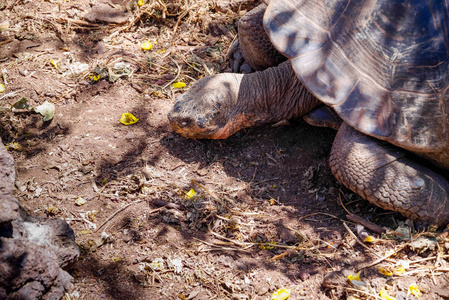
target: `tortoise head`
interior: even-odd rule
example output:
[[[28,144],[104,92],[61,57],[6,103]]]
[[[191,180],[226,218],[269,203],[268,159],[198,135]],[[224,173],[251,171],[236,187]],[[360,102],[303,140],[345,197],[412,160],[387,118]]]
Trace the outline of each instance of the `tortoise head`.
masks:
[[[188,91],[177,98],[172,109],[168,114],[169,122],[173,130],[185,137],[197,139],[222,139],[226,138],[242,128],[239,123],[235,121],[238,94],[238,90],[240,83],[239,77],[234,74],[225,73],[211,76],[202,79],[196,82]]]

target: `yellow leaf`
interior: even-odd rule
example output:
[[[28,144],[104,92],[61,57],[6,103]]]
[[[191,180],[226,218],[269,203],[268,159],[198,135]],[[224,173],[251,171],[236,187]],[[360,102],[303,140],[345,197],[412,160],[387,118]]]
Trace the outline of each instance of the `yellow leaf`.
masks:
[[[191,189],[189,192],[185,193],[185,198],[188,199],[189,199],[195,196],[196,193],[194,189]]]
[[[78,233],[78,234],[83,235],[87,234],[91,234],[93,232],[90,230],[83,230],[79,232]]]
[[[58,63],[59,62],[52,59],[50,59],[50,62],[55,69],[58,69],[59,68]]]
[[[387,300],[396,300],[396,298],[394,297],[389,296],[384,287],[382,287],[379,293],[380,297]]]
[[[2,84],[0,84],[0,93],[5,91],[5,86]]]
[[[120,122],[125,125],[131,125],[136,123],[140,120],[130,113],[123,113],[120,119]]]
[[[183,88],[187,85],[183,82],[176,82],[172,84],[173,88],[177,89],[179,88]]]
[[[44,103],[40,105],[35,108],[34,109],[35,112],[41,114],[43,117],[43,121],[48,121],[52,119],[53,119],[55,111],[55,106],[53,103],[46,101]]]
[[[149,42],[146,42],[142,44],[141,47],[142,50],[151,50],[153,46],[153,44]]]
[[[150,187],[144,186],[141,188],[141,192],[145,194],[150,193],[148,192],[152,192],[151,191]]]
[[[289,298],[291,293],[291,291],[290,289],[282,288],[273,293],[271,297],[271,300],[284,300]]]
[[[276,248],[274,246],[266,244],[265,247],[268,251],[269,250]],[[277,244],[277,242],[270,242],[270,244]]]
[[[50,206],[46,208],[48,214],[52,216],[56,215],[59,211],[60,210],[56,207],[54,206]]]
[[[408,294],[411,294],[418,298],[421,296],[421,292],[417,286],[416,284],[411,284],[408,288]]]
[[[393,274],[392,272],[387,270],[383,268],[379,268],[379,272],[384,275],[387,276],[392,276]]]
[[[361,271],[360,271],[354,275],[348,275],[347,278],[351,281],[355,280],[357,281],[361,281],[360,277]]]
[[[146,3],[145,2],[144,0],[139,0],[137,4],[139,5],[137,6],[142,6]]]
[[[101,79],[101,75],[99,74],[94,74],[96,75],[91,75],[90,78],[92,81],[99,81]]]
[[[8,150],[12,150],[21,151],[23,150],[22,146],[18,143],[16,142],[12,142],[8,144],[7,143],[6,147]]]
[[[399,267],[395,270],[394,271],[395,274],[404,274],[406,270],[405,267],[401,266]]]
[[[83,205],[88,201],[81,197],[77,198],[75,201],[75,205],[79,206]]]
[[[89,221],[94,222],[95,222],[95,215],[99,212],[96,210],[91,211],[87,212],[87,217]]]
[[[276,200],[272,198],[269,200],[270,204],[271,205],[272,205],[276,204]]]
[[[8,20],[6,20],[0,23],[0,31],[5,31],[9,29],[10,24]]]
[[[363,240],[366,242],[371,242],[375,241],[375,238],[372,236],[368,236]]]
[[[162,259],[158,258],[155,259],[155,260],[150,263],[151,268],[154,270],[163,270],[164,268],[164,261]]]

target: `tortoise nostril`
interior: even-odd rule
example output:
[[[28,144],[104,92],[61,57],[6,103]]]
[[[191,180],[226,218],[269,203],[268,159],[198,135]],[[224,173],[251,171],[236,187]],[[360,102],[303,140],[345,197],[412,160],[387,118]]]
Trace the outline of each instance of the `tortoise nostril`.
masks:
[[[204,128],[207,126],[204,124],[204,119],[200,117],[196,122],[196,124],[199,126],[197,127]]]
[[[174,105],[173,112],[178,113],[181,111],[181,105],[180,105],[177,103]]]

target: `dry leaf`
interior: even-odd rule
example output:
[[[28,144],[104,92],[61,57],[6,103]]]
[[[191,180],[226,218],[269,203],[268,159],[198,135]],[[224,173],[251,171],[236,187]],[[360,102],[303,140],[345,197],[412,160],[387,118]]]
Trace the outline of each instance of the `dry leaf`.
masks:
[[[172,84],[173,88],[177,89],[179,88],[183,88],[187,85],[183,82],[176,82]]]
[[[291,291],[290,289],[282,288],[273,293],[271,297],[271,300],[284,300],[289,298],[291,293]]]
[[[125,125],[131,125],[136,123],[140,120],[130,113],[123,113],[120,119],[120,122]]]

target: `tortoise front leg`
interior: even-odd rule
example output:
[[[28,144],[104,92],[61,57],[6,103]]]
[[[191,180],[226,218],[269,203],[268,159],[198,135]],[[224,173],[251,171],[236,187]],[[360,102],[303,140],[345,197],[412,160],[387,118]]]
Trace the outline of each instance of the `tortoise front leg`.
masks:
[[[271,42],[269,37],[264,28],[263,22],[263,18],[267,5],[263,3],[258,6],[247,13],[239,20],[238,27],[238,38],[239,46],[242,52],[245,62],[254,70],[263,70],[278,65],[288,59],[277,51]]]
[[[340,128],[333,145],[330,157],[330,167],[334,175],[340,182],[372,203],[385,209],[399,212],[409,218],[423,221],[439,225],[446,225],[449,221],[449,183],[443,176],[407,157],[407,152],[386,142],[378,140],[360,133],[344,123]]]

